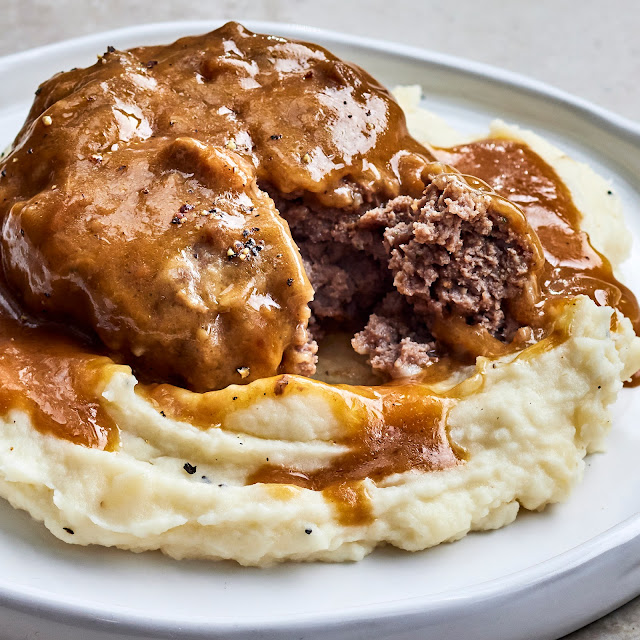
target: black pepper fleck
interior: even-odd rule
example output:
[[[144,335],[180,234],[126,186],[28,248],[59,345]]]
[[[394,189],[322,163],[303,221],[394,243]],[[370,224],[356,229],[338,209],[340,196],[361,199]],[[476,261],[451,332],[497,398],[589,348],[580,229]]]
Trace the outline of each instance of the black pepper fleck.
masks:
[[[66,527],[63,527],[63,530],[69,534],[72,535],[74,535],[74,531],[70,528]]]
[[[187,462],[188,463],[185,463],[183,467],[186,472],[190,475],[192,475],[196,473],[197,467]]]
[[[307,528],[306,530],[305,528],[305,532],[308,536],[309,535],[312,533],[312,529]]]
[[[293,282],[294,282],[293,278],[288,278],[287,280],[287,284],[288,286],[292,286]]]
[[[239,397],[235,396],[232,398],[234,401],[238,399],[238,398]]]
[[[271,140],[278,140],[282,138],[282,135],[280,134],[275,134],[270,136]]]
[[[117,50],[113,46],[109,45],[108,47],[107,45],[107,53],[113,53]]]
[[[179,212],[184,214],[185,213],[193,209],[194,208],[193,205],[185,203],[180,207]]]
[[[146,67],[149,69],[151,69],[157,65],[158,63],[158,61],[156,60],[152,60],[146,63]]]

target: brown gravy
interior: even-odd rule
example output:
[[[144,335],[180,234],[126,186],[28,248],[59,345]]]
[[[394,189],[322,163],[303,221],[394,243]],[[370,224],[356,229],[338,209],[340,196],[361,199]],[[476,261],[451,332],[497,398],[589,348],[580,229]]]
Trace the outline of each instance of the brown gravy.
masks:
[[[371,517],[361,482],[366,476],[376,480],[411,469],[438,470],[461,464],[465,456],[448,441],[445,425],[447,412],[456,399],[435,395],[419,385],[367,387],[343,387],[339,385],[327,387],[342,409],[346,436],[339,441],[353,450],[312,473],[267,464],[253,474],[249,482],[285,483],[327,492],[331,496],[343,521],[351,524],[364,523]],[[514,142],[489,140],[437,152],[466,172],[473,172],[524,209],[540,236],[547,260],[542,288],[545,300],[556,300],[583,292],[602,304],[613,304],[638,324],[638,309],[634,296],[614,278],[609,262],[594,250],[578,227],[580,217],[565,187],[552,169],[527,148]],[[101,448],[117,447],[117,427],[99,403],[99,382],[115,365],[108,357],[92,355],[85,343],[57,328],[24,326],[4,309],[1,321],[0,355],[0,408],[4,414],[12,408],[28,411],[37,429],[85,446]],[[152,400],[166,415],[206,427],[222,423],[228,410],[268,392],[255,384],[200,395],[168,385],[140,385],[140,392]],[[289,392],[281,377],[263,381],[271,397]],[[445,373],[452,371],[449,362]]]
[[[109,358],[92,353],[90,346],[54,327],[39,326],[31,327],[7,317],[0,317],[0,415],[6,417],[11,410],[19,410],[27,413],[38,430],[87,447],[112,450],[118,447],[118,430],[113,420],[101,404],[100,395],[102,384],[117,366]]]
[[[535,338],[549,337],[554,328],[555,309],[571,296],[585,293],[600,305],[608,305],[618,309],[632,321],[636,333],[640,333],[640,310],[634,294],[616,279],[609,261],[592,247],[586,233],[580,231],[581,214],[577,209],[566,186],[551,167],[525,145],[514,141],[493,139],[480,141],[449,149],[437,149],[436,153],[442,161],[452,165],[462,172],[483,179],[499,194],[520,206],[539,237],[545,256],[545,265],[539,278],[540,300],[529,320],[531,326],[539,330]],[[352,453],[311,474],[266,465],[252,476],[253,482],[283,482],[315,489],[330,489],[344,524],[365,524],[368,517],[362,506],[358,506],[359,520],[353,520],[352,509],[356,495],[363,499],[362,489],[349,493],[349,479],[358,480],[368,476],[374,479],[410,469],[436,470],[454,465],[464,459],[459,451],[436,449],[437,457],[420,456],[421,447],[430,450],[445,433],[446,411],[455,401],[455,395],[448,398],[427,392],[430,402],[416,409],[416,403],[421,403],[419,385],[403,389],[401,403],[395,406],[395,395],[387,405],[383,429],[377,429],[376,420],[365,420],[357,441],[350,441]],[[524,346],[526,336],[510,345],[499,343],[486,346],[487,355],[497,357]],[[451,373],[451,359],[428,373],[431,384],[439,371],[445,376]],[[637,374],[628,385],[637,386],[640,382]],[[458,339],[469,339],[468,326]]]
[[[581,214],[575,205],[568,189],[553,169],[524,144],[509,140],[489,139],[447,149],[435,150],[441,160],[454,166],[463,173],[467,173],[486,181],[495,191],[520,207],[540,239],[546,262],[540,279],[541,301],[537,308],[541,317],[528,319],[533,326],[544,325],[549,301],[585,293],[600,305],[608,305],[618,309],[632,322],[636,333],[640,335],[640,309],[633,293],[616,279],[608,259],[593,248],[586,233],[580,230]]]
[[[249,478],[249,483],[262,482],[291,484],[314,490],[322,490],[335,506],[339,520],[344,524],[364,524],[372,519],[366,490],[361,483],[366,477],[378,482],[389,475],[412,470],[435,471],[453,467],[461,463],[464,458],[463,452],[454,448],[448,438],[446,420],[449,408],[455,403],[453,399],[436,396],[417,384],[404,387],[381,387],[362,390],[371,398],[365,401],[363,395],[359,410],[344,413],[343,422],[357,422],[359,426],[338,442],[350,446],[350,452],[339,456],[330,463],[312,472],[303,472],[274,465],[265,465]]]
[[[422,385],[408,384],[368,387],[325,384],[287,375],[260,381],[249,386],[234,386],[223,391],[199,394],[167,385],[139,386],[138,392],[169,417],[205,428],[224,424],[227,416],[263,399],[294,394],[308,397],[317,393],[327,400],[341,425],[342,434],[333,441],[349,448],[349,452],[339,455],[328,464],[316,470],[307,472],[268,463],[249,476],[248,483],[283,483],[326,492],[336,504],[341,520],[354,525],[359,518],[364,522],[370,517],[368,502],[360,503],[367,497],[361,481],[368,478],[378,481],[392,474],[415,469],[434,471],[455,466],[464,461],[464,452],[452,445],[447,437],[446,416],[455,399],[435,395]]]
[[[446,414],[456,400],[454,393],[438,395],[417,384],[359,387],[333,386],[286,377],[260,378],[248,385],[198,395],[170,385],[139,385],[139,391],[167,415],[205,427],[221,425],[227,413],[262,396],[304,392],[315,386],[333,400],[346,428],[340,441],[352,450],[312,473],[268,464],[257,470],[249,481],[291,484],[324,492],[333,501],[342,521],[350,525],[369,521],[371,515],[362,479],[379,480],[391,474],[411,470],[440,470],[464,463],[464,452],[454,449],[446,430]],[[295,140],[281,127],[282,119],[256,120],[250,133],[256,145],[245,151],[261,176],[270,176],[283,192],[292,193],[305,189],[324,205],[339,206],[365,196],[373,181],[388,181],[389,196],[418,189],[420,174],[431,155],[393,125],[399,117],[397,104],[384,102],[385,91],[372,79],[354,94],[343,89],[351,68],[336,66],[323,50],[274,39],[283,60],[299,47],[306,57],[321,59],[320,72],[308,77],[310,90],[319,91],[318,82],[327,84],[324,109],[335,109],[338,103],[363,122],[357,147],[359,172],[354,183],[345,183],[344,155],[350,153],[339,136],[324,142],[335,161],[328,164],[317,140]],[[590,245],[587,235],[579,229],[580,216],[567,189],[555,172],[525,145],[495,138],[435,152],[438,159],[484,180],[500,194],[521,207],[540,240],[546,259],[539,278],[539,301],[528,321],[535,333],[530,340],[539,340],[553,332],[553,307],[572,295],[587,294],[599,304],[617,307],[640,329],[640,312],[634,295],[614,278],[610,263]],[[30,414],[36,429],[84,446],[105,449],[117,448],[119,430],[102,406],[99,392],[116,364],[71,332],[14,315],[8,293],[1,293],[7,301],[0,313],[0,414],[19,408]],[[187,38],[170,49],[139,49],[130,54],[115,53],[113,62],[97,67],[94,87],[110,78],[110,70],[130,66],[132,89],[144,88],[154,75],[171,74],[171,67],[186,50],[197,50],[197,42]],[[215,123],[200,119],[199,130],[169,103],[157,122],[163,136],[173,129],[196,140],[220,137],[219,144],[228,143],[230,115],[225,111]],[[225,64],[238,66],[237,87],[226,88],[226,98],[247,84],[266,81],[231,54]],[[197,61],[201,74],[212,82],[221,74],[216,57],[207,54]],[[495,356],[520,348],[527,343],[526,339],[507,345],[490,343],[486,349]],[[401,185],[396,165],[401,162],[415,164],[415,172],[403,171],[416,179]],[[42,152],[47,163],[54,163],[54,150],[45,139],[48,134],[43,128]],[[64,93],[83,80],[73,71],[59,87]],[[407,153],[396,153],[390,165],[379,159],[389,157],[388,146],[406,145]],[[32,192],[42,189],[42,174],[34,170]],[[26,148],[17,148],[20,162],[34,162]],[[19,185],[11,183],[6,197],[21,198]],[[34,118],[49,105],[35,103]],[[278,96],[280,107],[288,102],[287,93]],[[450,373],[453,364],[449,361],[441,370]],[[6,177],[8,163],[0,163]],[[117,145],[117,137],[107,143]]]

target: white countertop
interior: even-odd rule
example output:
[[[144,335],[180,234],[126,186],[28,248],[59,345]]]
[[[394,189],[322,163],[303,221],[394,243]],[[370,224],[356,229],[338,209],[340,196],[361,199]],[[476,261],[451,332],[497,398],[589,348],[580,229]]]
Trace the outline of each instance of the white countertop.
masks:
[[[148,22],[193,19],[257,19],[292,22],[396,41],[493,64],[540,79],[632,119],[640,120],[640,6],[637,0],[539,0],[527,2],[512,0],[459,0],[449,3],[436,0],[186,0],[171,3],[156,0],[0,0],[0,55],[88,33]],[[563,640],[637,640],[640,636],[640,602],[640,597],[610,615],[569,636]]]

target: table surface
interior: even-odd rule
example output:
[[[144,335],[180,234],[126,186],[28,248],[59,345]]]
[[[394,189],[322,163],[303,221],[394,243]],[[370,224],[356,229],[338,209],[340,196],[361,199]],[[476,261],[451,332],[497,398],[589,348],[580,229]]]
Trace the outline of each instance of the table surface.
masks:
[[[257,19],[299,23],[405,43],[484,62],[535,77],[632,119],[640,120],[640,14],[636,0],[538,0],[531,2],[500,0],[458,0],[454,3],[444,3],[440,0],[307,0],[187,0],[174,3],[146,0],[0,0],[1,29],[0,55],[88,33],[149,22],[194,19]],[[640,636],[640,602],[638,598],[604,618],[568,636],[562,640],[637,640]]]

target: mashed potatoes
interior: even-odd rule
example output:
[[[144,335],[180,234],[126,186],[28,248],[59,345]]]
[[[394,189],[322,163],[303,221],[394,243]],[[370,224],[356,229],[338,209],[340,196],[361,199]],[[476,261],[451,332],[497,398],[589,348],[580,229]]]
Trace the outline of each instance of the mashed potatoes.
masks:
[[[244,483],[266,461],[313,471],[345,452],[345,445],[334,442],[343,427],[329,388],[300,377],[286,394],[257,400],[247,407],[230,410],[219,425],[202,428],[162,415],[151,402],[135,392],[136,381],[126,366],[115,366],[101,393],[105,407],[121,428],[121,446],[117,453],[90,449],[42,434],[32,427],[26,414],[15,410],[4,417],[0,431],[0,493],[15,507],[27,510],[56,536],[69,543],[115,546],[136,551],[159,549],[174,557],[230,558],[246,565],[264,565],[283,560],[358,560],[385,541],[406,550],[418,550],[465,536],[469,531],[496,528],[512,522],[521,507],[534,510],[564,499],[583,473],[585,454],[600,450],[611,423],[608,409],[627,378],[640,367],[640,346],[629,321],[609,307],[599,307],[582,295],[566,305],[558,324],[564,339],[550,338],[519,353],[491,361],[480,358],[470,376],[456,386],[456,403],[448,414],[447,425],[452,443],[465,452],[465,463],[444,471],[395,473],[378,483],[366,478],[358,489],[368,497],[374,519],[365,523],[347,523],[325,493],[288,485]],[[608,186],[587,167],[572,161],[535,134],[499,123],[492,126],[491,135],[524,141],[557,170],[584,214],[584,228],[591,232],[594,245],[617,262],[628,253],[628,240],[617,201],[603,196]],[[465,140],[433,116],[417,109],[418,90],[406,87],[396,93],[408,114],[410,128],[419,140],[450,146]],[[268,382],[259,379],[250,386],[260,388]],[[231,395],[233,388],[214,393]]]

